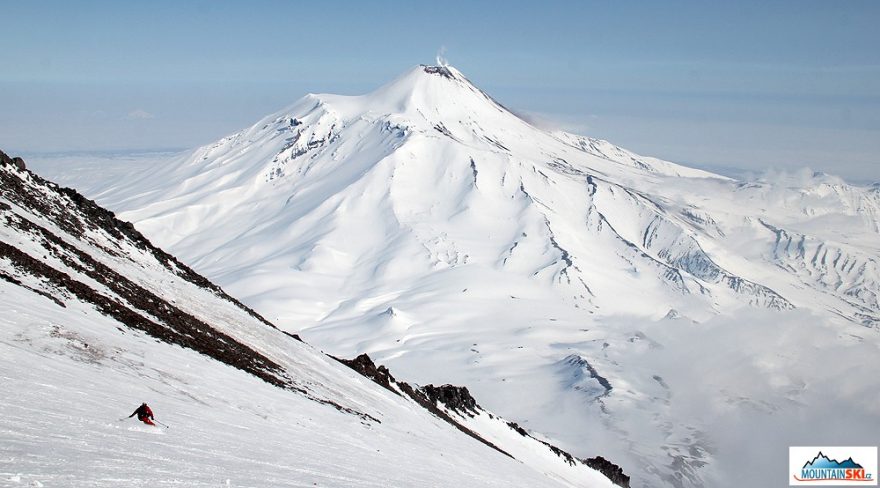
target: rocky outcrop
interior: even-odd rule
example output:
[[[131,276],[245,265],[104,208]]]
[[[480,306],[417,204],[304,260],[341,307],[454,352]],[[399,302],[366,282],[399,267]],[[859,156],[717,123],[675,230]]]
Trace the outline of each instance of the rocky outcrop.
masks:
[[[446,398],[458,398],[462,405],[468,403],[467,398],[473,399],[464,387],[464,393],[452,393],[453,389],[459,389],[448,384],[440,388],[429,385],[433,395],[426,393],[425,388],[416,389],[405,382],[398,382],[385,366],[377,366],[367,354],[362,354],[351,361],[330,356],[340,362],[387,389],[395,394],[408,397],[437,417],[447,422],[458,430],[491,448],[511,458],[512,456],[494,444],[483,438],[477,433],[458,422],[437,406],[438,399],[442,396]],[[441,395],[440,391],[446,392]],[[477,406],[474,400],[473,405]]]
[[[10,157],[2,151],[0,151],[0,163],[6,164],[10,164],[14,166],[20,170],[25,170],[26,166],[24,160],[19,157]]]
[[[396,380],[387,368],[381,365],[377,366],[367,354],[362,354],[351,360],[336,358],[335,359],[394,393],[408,397],[436,416],[449,423],[459,430],[488,446],[508,456],[513,457],[500,447],[485,439],[478,433],[466,427],[438,406],[442,406],[462,416],[466,415],[472,417],[483,412],[503,423],[504,421],[481,408],[467,388],[448,384],[439,386],[429,385],[416,389],[407,383]],[[570,466],[585,465],[600,472],[616,484],[624,488],[629,488],[629,476],[625,475],[620,467],[600,456],[586,460],[577,459],[569,453],[545,441],[536,438],[515,422],[505,422],[508,427],[519,434],[545,446]]]
[[[442,66],[434,66],[422,65],[423,69],[425,73],[437,75],[454,81],[455,77],[449,69],[448,67]]]
[[[600,456],[582,460],[583,463],[602,473],[614,483],[623,488],[630,488],[630,477],[626,475],[621,467]]]
[[[377,366],[367,354],[362,354],[351,360],[333,357],[333,358],[349,367],[365,377],[368,378],[392,392],[399,395],[401,394],[390,385],[396,381],[385,366]]]
[[[461,387],[448,384],[440,386],[428,385],[422,388],[421,390],[429,400],[436,404],[441,403],[450,409],[459,413],[471,415],[476,414],[479,406],[466,387]]]

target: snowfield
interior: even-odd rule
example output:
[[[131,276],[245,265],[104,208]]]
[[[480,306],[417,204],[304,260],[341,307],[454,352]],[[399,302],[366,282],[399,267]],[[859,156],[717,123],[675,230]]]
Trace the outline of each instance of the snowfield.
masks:
[[[450,66],[419,66],[364,96],[310,95],[238,133],[135,174],[92,186],[88,194],[279,326],[341,358],[366,353],[408,382],[466,384],[483,406],[580,457],[605,456],[633,475],[633,486],[761,486],[776,475],[775,466],[786,466],[787,445],[873,445],[880,436],[880,383],[872,373],[880,365],[880,187],[852,186],[828,174],[770,175],[748,183],[638,155],[598,139],[536,129],[507,110]]]
[[[423,396],[406,397],[383,388],[334,359],[278,329],[173,258],[153,246],[131,227],[71,190],[65,190],[11,164],[0,153],[0,378],[3,386],[0,407],[0,485],[5,486],[410,486],[613,486],[601,473],[509,428],[501,417],[491,418],[494,447],[427,408]],[[162,425],[153,428],[127,417],[142,402],[149,402]],[[515,455],[503,449],[514,439]]]
[[[351,374],[343,377],[361,391],[356,400],[383,422],[366,421],[277,388],[247,374],[189,350],[160,343],[143,334],[116,329],[121,325],[88,308],[70,302],[65,310],[45,298],[21,293],[19,288],[0,281],[0,355],[3,359],[2,380],[4,394],[0,400],[0,486],[144,486],[264,487],[273,486],[387,487],[392,486],[561,486],[552,480],[450,428],[446,423],[402,405],[390,394]],[[149,402],[159,420],[171,428],[150,427],[127,417],[143,400]]]

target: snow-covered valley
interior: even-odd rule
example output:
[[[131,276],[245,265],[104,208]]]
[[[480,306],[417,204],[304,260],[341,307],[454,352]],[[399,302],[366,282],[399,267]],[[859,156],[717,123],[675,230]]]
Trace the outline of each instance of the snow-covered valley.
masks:
[[[581,458],[602,455],[620,464],[638,486],[759,486],[784,462],[788,445],[854,445],[875,443],[880,436],[880,382],[872,372],[880,367],[880,187],[857,187],[829,175],[774,175],[747,183],[635,154],[602,140],[538,129],[521,120],[449,66],[419,66],[364,96],[310,95],[238,133],[141,171],[89,185],[87,194],[279,327],[341,358],[366,353],[407,382],[465,384],[483,406]],[[488,480],[449,481],[449,485],[490,486]],[[388,482],[396,487],[410,484],[418,472]],[[45,173],[63,180],[63,166]],[[462,421],[479,426],[482,415]],[[737,471],[744,465],[756,467],[745,475]]]

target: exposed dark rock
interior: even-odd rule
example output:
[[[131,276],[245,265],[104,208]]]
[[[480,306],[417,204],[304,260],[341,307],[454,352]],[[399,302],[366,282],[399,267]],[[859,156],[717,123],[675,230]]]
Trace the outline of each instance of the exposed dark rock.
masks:
[[[4,152],[0,151],[0,163],[6,164],[10,164],[14,166],[20,170],[25,170],[26,166],[24,160],[19,157],[10,157]]]
[[[599,397],[604,397],[610,394],[613,388],[610,382],[604,377],[600,375],[592,364],[586,359],[578,355],[574,354],[568,356],[564,359],[564,363],[574,366],[582,370],[586,370],[588,377],[596,380],[600,387],[604,390]],[[581,375],[580,371],[578,371],[577,375]]]
[[[509,457],[513,457],[508,453],[458,422],[437,407],[436,400],[432,400],[422,389],[417,390],[405,382],[398,382],[384,366],[377,366],[367,354],[363,354],[352,360],[346,360],[330,356],[368,378],[399,395],[391,385],[392,383],[404,394],[434,415],[450,424],[458,430],[491,448]],[[469,392],[466,397],[470,397]]]
[[[286,331],[282,331],[284,334],[300,342],[304,342],[301,337],[297,334],[288,332]]]
[[[478,170],[476,166],[476,164],[473,158],[470,158],[470,166],[472,171],[473,177],[474,187],[478,187]]]
[[[482,410],[466,387],[447,385],[438,386],[428,385],[417,390],[405,382],[398,382],[384,366],[377,366],[366,353],[351,360],[335,358],[337,360],[396,394],[400,394],[392,385],[433,414],[449,423],[459,430],[490,447],[508,456],[513,457],[495,445],[483,438],[477,433],[465,427],[437,407],[438,403],[461,414],[473,415]],[[623,474],[622,469],[601,457],[593,458],[592,464],[576,458],[567,452],[545,441],[535,438],[514,421],[506,424],[521,436],[528,437],[544,445],[571,466],[584,464],[601,472],[621,487],[629,488],[629,477]]]
[[[393,389],[391,384],[394,380],[387,368],[384,366],[377,366],[367,354],[362,354],[354,359],[350,360],[333,357],[338,361],[344,364],[364,376],[368,378],[392,392],[399,395],[399,392]]]
[[[103,295],[89,286],[11,246],[0,241],[0,256],[8,259],[17,270],[43,280],[62,290],[67,291],[82,301],[93,305],[101,312],[125,324],[171,344],[177,344],[194,350],[249,373],[277,386],[291,388],[292,384],[283,369],[264,356],[218,331],[191,315],[183,311],[93,259],[85,253],[73,246],[68,246],[63,240],[30,222],[13,218],[4,219],[6,225],[26,232],[41,240],[54,256],[70,267],[107,287],[124,301]],[[156,320],[148,319],[140,312],[145,312]]]
[[[545,441],[536,438],[530,434],[516,422],[508,422],[507,425],[513,430],[522,436],[531,438],[534,440],[543,444],[550,449],[553,453],[562,458],[570,465],[575,466],[579,461],[567,452]]]
[[[436,403],[442,403],[452,410],[465,414],[475,414],[480,407],[479,406],[466,387],[460,387],[448,384],[440,386],[428,385],[421,389],[430,401]]]
[[[598,455],[597,457],[581,460],[587,465],[603,474],[611,480],[615,484],[624,488],[630,488],[630,477],[626,475],[621,467]]]
[[[526,437],[530,437],[530,436],[526,430],[520,426],[515,422],[508,422],[507,425],[522,436]]]
[[[577,464],[577,460],[572,455],[565,451],[555,446],[544,441],[538,441],[544,444],[555,454],[560,457],[564,459],[568,464],[573,466]]]
[[[46,292],[26,285],[17,279],[1,271],[0,272],[0,278],[13,284],[22,287],[42,296],[52,301],[61,307],[66,309],[66,305],[58,298]]]
[[[434,129],[448,137],[455,139],[451,132],[450,132],[448,128],[444,127],[446,126],[440,122],[434,126]]]
[[[569,464],[573,466],[579,463],[584,464],[598,471],[607,477],[614,483],[624,488],[630,488],[630,477],[624,474],[622,468],[600,456],[588,459],[577,459],[567,452],[547,442],[533,437],[523,428],[515,422],[508,422],[507,424],[512,430],[525,437],[529,437],[545,445],[558,456],[562,458]]]
[[[426,73],[433,74],[452,80],[456,79],[452,73],[447,67],[443,66],[433,66],[423,65],[423,69]]]
[[[0,152],[0,197],[51,223],[53,231],[24,214],[17,213],[11,205],[0,201],[0,224],[29,237],[43,248],[43,256],[33,256],[6,242],[0,242],[0,255],[11,263],[13,274],[1,273],[0,278],[46,297],[63,307],[64,301],[74,297],[126,326],[139,330],[161,341],[186,347],[253,375],[275,386],[299,393],[314,401],[377,423],[378,419],[326,399],[317,397],[298,384],[284,368],[257,351],[190,314],[92,257],[83,249],[91,246],[124,260],[129,258],[122,249],[133,246],[151,255],[174,276],[207,290],[237,306],[268,327],[275,327],[253,311],[227,295],[218,287],[170,255],[155,247],[129,223],[120,221],[113,214],[71,189],[59,187],[22,168],[4,154]],[[109,293],[100,291],[52,265],[60,260],[65,267],[102,285]],[[44,288],[55,289],[51,294],[25,285],[17,276],[29,275],[43,283]],[[98,242],[90,235],[104,231],[111,239]],[[81,241],[85,246],[68,242],[70,237],[62,238],[62,232]],[[48,255],[54,260],[46,263]]]
[[[150,253],[169,270],[183,279],[204,288],[211,290],[216,295],[233,303],[264,324],[274,328],[272,324],[253,310],[225,293],[222,289],[194,271],[171,255],[156,247],[130,223],[117,219],[114,213],[105,209],[73,189],[60,187],[27,170],[21,170],[27,172],[29,183],[6,172],[0,172],[0,183],[2,183],[2,196],[24,208],[33,208],[50,219],[63,230],[73,235],[84,235],[86,229],[91,227],[103,230],[116,239],[127,239],[137,247]],[[67,197],[67,202],[62,198],[47,197],[36,188],[44,187],[55,193]],[[11,158],[0,151],[0,163],[14,164]],[[91,243],[113,254],[113,251],[96,242]]]

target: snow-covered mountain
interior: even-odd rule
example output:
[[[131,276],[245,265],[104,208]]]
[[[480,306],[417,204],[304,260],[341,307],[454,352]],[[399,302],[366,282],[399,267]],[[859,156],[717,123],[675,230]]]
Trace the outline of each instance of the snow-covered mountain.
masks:
[[[747,183],[635,154],[604,141],[537,128],[520,119],[449,66],[419,66],[366,96],[310,95],[238,133],[121,181],[91,195],[285,330],[298,333],[333,354],[349,357],[366,352],[402,377],[421,384],[449,381],[468,385],[485,406],[585,457],[590,445],[615,443],[611,457],[633,467],[636,485],[698,486],[723,479],[725,438],[711,416],[732,405],[788,415],[812,408],[820,380],[861,362],[876,367],[880,309],[880,187],[855,187],[828,175],[776,176]],[[878,420],[867,399],[850,396],[877,381],[862,376],[839,403]],[[817,346],[834,365],[812,372]],[[747,372],[757,375],[750,385],[738,381]]]
[[[43,180],[0,151],[0,360],[3,394],[0,398],[0,483],[4,486],[300,486],[615,486],[600,470],[625,487],[627,479],[618,467],[600,457],[584,461],[522,432],[515,424],[482,409],[464,388],[427,386],[418,388],[399,382],[364,356],[345,364],[378,383],[375,371],[383,371],[386,390],[270,323],[171,256],[152,245],[130,225],[73,191]],[[143,399],[152,404],[162,426],[148,427],[126,417]]]

